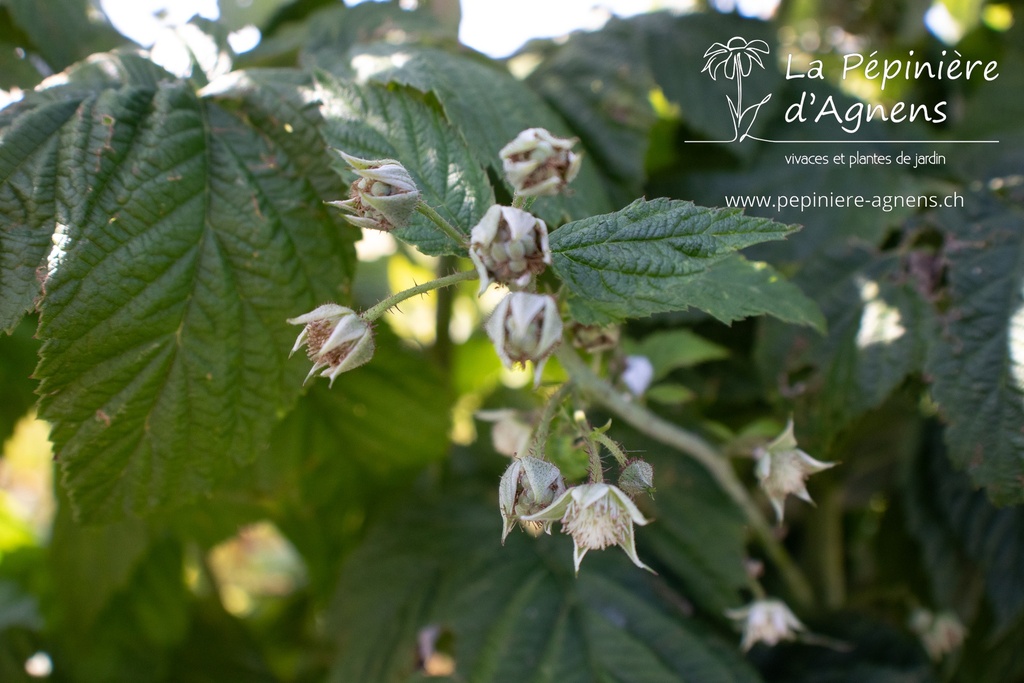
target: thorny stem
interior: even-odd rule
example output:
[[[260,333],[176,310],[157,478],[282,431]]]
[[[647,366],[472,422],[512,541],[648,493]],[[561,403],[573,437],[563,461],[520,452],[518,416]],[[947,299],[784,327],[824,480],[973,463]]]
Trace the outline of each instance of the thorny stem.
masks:
[[[520,209],[524,211],[528,211],[537,197],[525,196],[516,193],[513,198],[512,207]]]
[[[405,300],[423,293],[469,280],[478,279],[478,274],[475,270],[459,272],[418,285],[388,297],[365,311],[361,316],[366,320],[371,322],[375,320],[388,310]]]
[[[545,404],[535,429],[532,434],[528,452],[534,457],[546,461],[545,448],[550,432],[551,424],[558,409],[573,388],[572,382],[566,382],[561,385],[549,398]]]
[[[421,200],[415,209],[429,219],[444,233],[458,244],[464,248],[467,244],[467,240],[465,235],[461,233],[449,223],[434,209]]]
[[[563,367],[580,390],[641,432],[688,455],[704,466],[726,494],[735,502],[745,515],[755,537],[776,567],[792,595],[794,602],[802,606],[810,605],[813,594],[807,580],[774,534],[770,525],[734,473],[728,460],[718,454],[714,448],[700,437],[659,417],[645,408],[621,396],[610,384],[593,373],[573,350],[562,344],[556,354]]]

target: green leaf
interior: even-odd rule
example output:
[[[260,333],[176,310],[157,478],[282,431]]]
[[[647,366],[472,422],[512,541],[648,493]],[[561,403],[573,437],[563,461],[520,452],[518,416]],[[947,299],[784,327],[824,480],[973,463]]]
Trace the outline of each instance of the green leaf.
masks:
[[[74,99],[36,108],[11,126],[24,125],[37,144],[14,157],[37,161],[43,195],[25,211],[37,224],[34,235],[45,235],[48,217],[58,226],[45,278],[39,335],[45,340],[39,366],[42,415],[53,424],[53,438],[71,499],[82,518],[102,519],[178,505],[215,486],[263,449],[275,417],[289,408],[298,396],[305,370],[300,362],[285,363],[296,332],[284,319],[346,294],[353,256],[350,242],[354,233],[321,202],[342,192],[318,136],[319,113],[289,77],[260,72],[232,74],[228,83],[212,84],[207,97],[197,97],[186,83],[128,86],[84,95],[80,86],[73,86]],[[56,107],[66,122],[51,114],[40,122],[35,114]],[[53,205],[37,212],[33,206],[44,201]]]
[[[755,356],[767,386],[799,386],[797,403],[802,414],[813,419],[813,426],[803,425],[821,439],[821,447],[826,447],[841,430],[868,411],[879,407],[909,375],[922,371],[927,341],[935,331],[931,309],[906,276],[904,261],[898,254],[881,254],[865,245],[852,245],[826,252],[809,262],[793,279],[805,291],[812,292],[825,315],[829,332],[824,338],[793,327],[768,322],[762,330]],[[931,258],[927,253],[914,254],[924,262]]]
[[[362,519],[384,491],[400,489],[426,465],[448,456],[450,412],[455,397],[446,385],[446,377],[420,353],[409,351],[382,326],[377,329],[374,361],[339,378],[330,390],[323,381],[317,384],[272,434],[271,457],[259,467],[259,481],[252,488],[268,492],[267,497],[282,503],[275,519],[303,556],[314,587],[325,594],[337,575],[337,565],[362,530]],[[396,428],[396,406],[401,410],[401,428]]]
[[[978,588],[982,586],[994,616],[993,637],[1005,634],[1007,627],[1024,617],[1024,588],[1019,579],[1024,573],[1024,508],[998,509],[990,504],[983,493],[974,489],[965,473],[953,471],[938,430],[932,423],[923,448],[919,449],[907,476],[905,509],[908,528],[921,545],[924,566],[928,572],[936,608],[953,609],[963,615],[971,614]],[[985,577],[983,583],[976,580],[977,575]]]
[[[358,157],[374,159],[389,158],[401,161],[416,182],[426,203],[437,210],[450,224],[467,234],[494,202],[494,195],[486,173],[457,132],[446,121],[443,114],[424,97],[411,89],[370,84],[363,86],[339,81],[321,70],[317,75],[319,96],[325,123],[322,135],[329,146]],[[461,253],[466,252],[424,216],[416,213],[410,226],[394,231],[394,235],[433,255]]]
[[[19,325],[9,337],[0,335],[0,384],[4,389],[4,398],[0,406],[0,444],[6,441],[12,434],[18,421],[29,414],[36,400],[35,391],[36,383],[31,377],[40,343],[33,338],[36,322],[35,318],[28,318]]]
[[[736,97],[736,83],[726,79],[714,80],[701,71],[705,52],[715,41],[725,43],[735,35],[775,42],[763,22],[744,21],[731,16],[695,13],[680,17],[661,12],[640,15],[626,20],[611,19],[600,31],[576,33],[530,74],[528,81],[573,127],[607,173],[630,189],[633,197],[640,193],[645,176],[644,161],[656,116],[651,104],[652,94],[658,90],[694,136],[727,141],[734,136],[726,96]],[[766,73],[757,68],[746,85],[758,93],[757,99],[780,88],[782,77],[769,58]],[[771,101],[762,107],[751,133],[759,135],[778,104]],[[750,146],[734,146],[731,151],[747,156]]]
[[[24,47],[38,51],[54,71],[60,71],[72,63],[93,53],[108,50],[127,41],[109,25],[101,14],[89,11],[89,0],[47,0],[46,4],[32,0],[5,0],[12,19],[31,39],[33,45]]]
[[[946,237],[945,257],[948,263],[949,309],[945,316],[942,340],[930,347],[926,370],[934,377],[933,394],[949,423],[947,438],[951,458],[957,467],[966,470],[976,486],[986,486],[990,500],[999,505],[1024,503],[1024,388],[1024,352],[1021,348],[1020,331],[1024,314],[1024,214],[1019,205],[1005,203],[980,194],[967,197],[971,210],[944,210],[934,218]]]
[[[654,367],[654,380],[663,378],[676,369],[690,367],[706,362],[726,358],[729,354],[727,349],[698,335],[687,329],[678,329],[666,331],[657,331],[638,341],[627,340],[623,345],[624,352],[630,355],[640,355],[646,357]]]
[[[415,679],[420,635],[432,628],[450,642],[458,679],[484,683],[495,681],[558,681],[562,683],[617,681],[624,683],[738,682],[759,680],[733,646],[706,635],[700,623],[684,617],[651,591],[650,580],[616,548],[588,554],[578,578],[573,578],[571,545],[565,537],[533,539],[517,532],[503,548],[500,544],[500,518],[495,506],[451,500],[443,505],[414,504],[376,528],[344,567],[327,628],[339,637],[340,651],[330,681],[404,682]]]
[[[498,151],[526,128],[543,127],[560,136],[571,137],[572,133],[554,111],[533,91],[506,71],[487,61],[428,47],[379,43],[355,47],[340,59],[335,48],[329,46],[308,55],[312,61],[333,71],[335,75],[385,83],[399,83],[436,96],[449,122],[461,133],[479,165],[489,169],[500,178],[502,173]],[[611,210],[599,175],[593,165],[584,161],[579,176],[573,181],[571,194],[539,198],[531,210],[553,226],[572,218],[579,218]],[[503,182],[502,186],[510,197],[512,188]]]
[[[737,250],[762,241],[782,239],[797,228],[743,215],[735,210],[703,208],[688,202],[663,199],[639,200],[618,212],[573,222],[555,231],[550,238],[554,270],[570,289],[570,312],[583,324],[601,324],[695,306],[726,323],[748,316],[768,313],[787,321],[819,327],[824,323],[814,304],[766,264],[754,264],[732,255]]]
[[[649,548],[659,561],[658,570],[664,572],[661,562],[680,580],[683,595],[709,614],[720,618],[725,609],[739,607],[743,602],[741,592],[750,584],[745,569],[747,531],[746,518],[702,467],[673,453],[666,454],[663,446],[632,434],[625,442],[654,466],[656,491],[651,516],[655,522],[645,527],[640,537],[641,549]]]

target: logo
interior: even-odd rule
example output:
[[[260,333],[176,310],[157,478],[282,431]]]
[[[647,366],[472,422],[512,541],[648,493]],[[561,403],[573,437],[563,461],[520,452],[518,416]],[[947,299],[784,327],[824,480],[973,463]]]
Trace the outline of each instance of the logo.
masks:
[[[720,73],[727,80],[736,80],[736,98],[727,95],[728,104],[734,129],[734,138],[715,142],[738,142],[748,138],[759,139],[748,134],[761,107],[772,98],[770,93],[759,102],[743,107],[743,79],[750,75],[755,64],[762,69],[765,68],[761,55],[768,55],[771,49],[763,39],[749,41],[737,35],[724,44],[717,42],[710,46],[704,54],[705,62],[702,72],[708,72],[712,79],[716,81]]]

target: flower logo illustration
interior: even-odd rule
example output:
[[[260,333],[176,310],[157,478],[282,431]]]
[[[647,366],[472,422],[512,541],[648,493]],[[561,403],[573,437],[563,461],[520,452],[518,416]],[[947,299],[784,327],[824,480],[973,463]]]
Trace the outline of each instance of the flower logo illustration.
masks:
[[[727,142],[741,141],[749,137],[749,132],[760,108],[771,98],[771,93],[757,103],[743,108],[743,78],[750,75],[755,63],[761,68],[765,69],[761,55],[768,55],[770,51],[768,44],[762,40],[748,40],[736,35],[725,44],[717,42],[710,46],[704,54],[705,62],[702,72],[707,72],[716,81],[720,72],[728,80],[736,79],[737,89],[735,101],[727,95],[734,129],[734,137]]]

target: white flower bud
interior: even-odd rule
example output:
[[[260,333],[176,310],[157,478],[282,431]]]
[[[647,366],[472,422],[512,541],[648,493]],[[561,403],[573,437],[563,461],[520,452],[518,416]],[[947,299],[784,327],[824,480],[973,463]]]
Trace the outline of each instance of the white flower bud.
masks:
[[[523,517],[543,510],[565,491],[565,485],[560,471],[554,464],[531,457],[523,457],[514,460],[502,477],[499,486],[499,506],[503,521],[502,543],[518,521],[524,528],[550,533],[551,522],[531,521],[524,521]]]
[[[370,361],[374,352],[374,341],[370,324],[353,310],[336,304],[325,304],[297,318],[288,319],[287,323],[304,325],[289,355],[295,353],[304,343],[307,347],[307,355],[314,364],[305,381],[307,381],[322,370],[320,376],[329,377],[331,386],[337,375],[360,366]]]
[[[783,602],[773,599],[756,600],[743,608],[726,611],[726,615],[732,619],[743,623],[742,649],[747,652],[755,643],[762,642],[771,647],[782,641],[795,639],[798,632],[804,631],[805,627]]]
[[[647,357],[640,355],[634,355],[625,357],[625,367],[621,374],[620,378],[630,393],[637,397],[643,396],[654,379],[654,367],[652,363]]]
[[[493,448],[499,453],[506,456],[513,457],[525,453],[533,432],[532,426],[521,418],[519,411],[511,409],[477,411],[475,415],[478,419],[494,423],[491,431]]]
[[[631,497],[643,494],[652,494],[655,490],[653,484],[653,467],[644,460],[637,458],[628,462],[621,472],[618,482],[619,488]]]
[[[603,549],[612,545],[619,545],[635,565],[653,572],[651,568],[640,561],[635,550],[634,524],[646,525],[648,521],[628,496],[617,487],[603,483],[592,483],[573,487],[564,492],[550,506],[536,514],[522,517],[527,522],[544,522],[561,521],[564,533],[571,535],[574,541],[574,563],[577,574],[582,560],[590,549]]]
[[[420,193],[411,176],[401,163],[390,159],[368,160],[355,157],[339,151],[338,153],[359,177],[351,186],[350,199],[343,201],[326,202],[354,215],[345,216],[349,222],[359,227],[388,231],[407,226],[420,200]]]
[[[578,140],[554,137],[547,129],[533,128],[523,131],[512,141],[499,151],[506,177],[517,193],[522,196],[556,195],[578,174],[582,159],[570,150]]]
[[[784,432],[765,448],[760,448],[754,453],[757,458],[756,474],[776,513],[779,524],[783,519],[785,498],[788,494],[793,494],[809,503],[813,504],[805,484],[806,479],[811,475],[832,467],[838,464],[818,461],[799,449],[793,431],[793,421],[790,420]]]
[[[533,276],[542,272],[551,262],[547,228],[545,222],[520,209],[495,205],[489,208],[480,221],[472,230],[469,254],[480,275],[482,294],[491,281],[522,288],[529,284]]]
[[[910,627],[919,637],[925,649],[933,660],[937,661],[961,646],[967,634],[967,630],[959,619],[954,613],[947,611],[937,614],[925,609],[918,609],[911,615]]]
[[[544,363],[560,342],[563,328],[556,301],[551,296],[512,291],[498,304],[486,324],[486,330],[505,366],[510,367],[517,363],[524,364],[527,360],[535,363],[535,384],[539,382]]]

